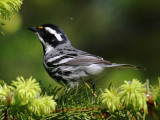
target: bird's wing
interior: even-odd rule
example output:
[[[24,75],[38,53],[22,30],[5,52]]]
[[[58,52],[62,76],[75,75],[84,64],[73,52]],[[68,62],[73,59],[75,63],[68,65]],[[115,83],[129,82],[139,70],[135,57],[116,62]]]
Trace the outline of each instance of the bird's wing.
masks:
[[[109,61],[104,60],[102,57],[97,56],[84,52],[82,52],[78,54],[76,53],[72,53],[60,55],[56,57],[52,58],[50,59],[52,60],[48,60],[46,64],[48,65],[46,66],[52,67],[61,65],[64,66],[62,65],[69,66],[89,66],[93,64],[95,64],[105,67],[120,67],[120,65],[123,70],[123,68],[126,69],[131,68],[135,68],[137,67],[133,65],[123,64],[119,64],[113,63]]]
[[[89,54],[87,55],[80,55],[76,57],[75,57],[68,61],[64,63],[64,65],[69,66],[85,66],[85,71],[90,74],[93,75],[99,74],[100,73],[106,68],[110,68],[114,69],[113,68],[121,70],[126,69],[137,69],[137,67],[133,65],[125,64],[120,64],[112,63],[109,61],[107,61],[100,57],[93,56]],[[112,71],[111,69],[108,70]]]
[[[58,65],[73,66],[88,66],[92,64],[102,64],[109,65],[113,64],[109,61],[107,61],[100,57],[96,56],[86,53],[82,52],[84,53],[74,54],[72,53],[60,55],[49,59],[46,62],[46,64],[51,67],[54,66]]]
[[[64,64],[66,65],[70,65],[79,66],[79,65],[83,66],[87,66],[93,64],[104,64],[109,65],[113,64],[109,61],[104,60],[103,58],[94,56],[88,54],[86,55],[79,55],[73,58]]]
[[[68,61],[69,62],[64,63],[65,65],[80,66],[78,65],[83,66],[88,66],[93,64],[97,64],[98,66],[98,64],[103,66],[104,67],[109,67],[107,68],[114,67],[115,67],[119,69],[131,69],[129,68],[134,69],[132,68],[136,69],[140,69],[136,67],[138,66],[136,66],[128,64],[119,64],[113,63],[109,61],[104,60],[103,58],[89,55],[81,55],[79,56],[78,56]]]

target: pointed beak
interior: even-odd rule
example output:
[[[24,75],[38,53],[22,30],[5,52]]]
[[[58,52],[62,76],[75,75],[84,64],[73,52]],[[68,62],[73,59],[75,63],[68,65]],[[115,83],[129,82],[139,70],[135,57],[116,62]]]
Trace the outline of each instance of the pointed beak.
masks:
[[[36,27],[31,27],[27,28],[27,29],[33,32],[37,32],[37,31]]]

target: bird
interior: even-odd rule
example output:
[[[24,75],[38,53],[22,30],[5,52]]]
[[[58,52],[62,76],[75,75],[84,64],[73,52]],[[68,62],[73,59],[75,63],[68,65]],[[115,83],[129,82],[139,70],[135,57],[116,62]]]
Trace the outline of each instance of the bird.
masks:
[[[71,43],[64,31],[59,27],[57,25],[51,24],[45,24],[35,27],[30,27],[27,29],[35,33],[38,37],[43,47],[43,51],[44,55],[43,60],[43,64],[45,69],[48,73],[50,77],[60,84],[64,83],[69,89],[82,85],[82,84],[85,80],[86,82],[90,80],[91,76],[97,76],[101,74],[109,68],[117,67],[132,68],[137,69],[137,67],[133,65],[127,64],[117,64],[103,59],[102,57],[94,55],[84,51],[77,49],[71,45]]]

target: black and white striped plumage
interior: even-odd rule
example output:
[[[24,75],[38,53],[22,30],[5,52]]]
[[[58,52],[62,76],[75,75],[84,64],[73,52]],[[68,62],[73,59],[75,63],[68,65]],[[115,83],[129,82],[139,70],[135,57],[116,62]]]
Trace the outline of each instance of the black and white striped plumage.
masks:
[[[114,67],[121,66],[130,67],[134,67],[135,69],[135,66],[124,64],[117,64],[107,61],[102,58],[74,48],[70,43],[70,42],[66,35],[58,26],[51,24],[47,24],[37,27],[28,28],[28,29],[36,33],[38,36],[43,46],[44,54],[44,59],[43,63],[46,70],[50,76],[59,82],[62,81],[67,85],[71,87],[77,86],[80,83],[89,76],[91,76],[99,74],[105,69],[109,67]]]

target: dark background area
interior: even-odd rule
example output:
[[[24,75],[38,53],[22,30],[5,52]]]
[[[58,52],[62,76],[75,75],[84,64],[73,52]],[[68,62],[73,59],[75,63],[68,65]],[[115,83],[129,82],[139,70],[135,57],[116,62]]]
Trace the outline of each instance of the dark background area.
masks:
[[[151,79],[150,84],[157,84],[160,70],[160,53],[159,55],[160,47],[160,1],[156,0],[151,1],[141,0],[134,0],[130,1],[126,0],[83,0],[79,1],[71,0],[47,0],[43,1],[35,0],[24,0],[21,10],[19,11],[19,15],[16,15],[6,22],[5,26],[1,27],[1,29],[5,34],[6,36],[0,35],[0,78],[8,82],[14,79],[18,76],[30,77],[31,75],[38,80],[41,80],[43,84],[47,85],[50,84],[57,85],[48,75],[43,67],[42,62],[43,56],[42,47],[36,35],[26,30],[27,27],[36,26],[47,23],[52,23],[59,26],[65,31],[73,46],[96,55],[104,57],[107,60],[118,63],[124,63],[136,65],[146,69],[147,70],[129,71],[116,71],[111,73],[108,77],[109,81],[113,81],[113,83],[119,84],[119,81],[128,80],[132,80],[133,78],[137,78],[144,82],[147,79]]]

